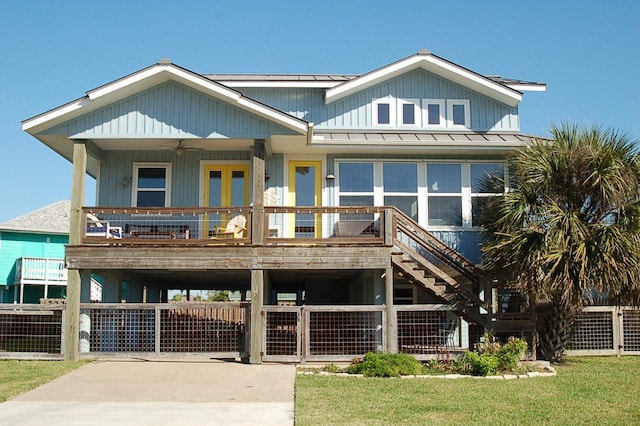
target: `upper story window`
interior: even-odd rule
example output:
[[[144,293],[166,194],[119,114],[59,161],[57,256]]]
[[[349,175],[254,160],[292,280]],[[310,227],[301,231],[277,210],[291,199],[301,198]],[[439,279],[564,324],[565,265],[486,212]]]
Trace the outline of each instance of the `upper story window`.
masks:
[[[420,99],[411,99],[409,100],[399,100],[399,109],[398,123],[403,126],[421,126]]]
[[[374,125],[391,126],[396,126],[395,114],[396,100],[391,97],[387,97],[374,100],[372,105],[373,113],[373,121]]]
[[[170,207],[170,201],[171,163],[134,163],[133,174],[132,203],[133,207]]]
[[[372,103],[372,126],[397,127],[446,128],[471,128],[470,107],[470,101],[466,99],[397,99],[391,96],[375,99]]]
[[[423,99],[423,106],[424,120],[425,126],[439,126],[444,127],[445,123],[444,116],[444,104],[445,104],[444,100],[432,99]]]
[[[470,122],[470,111],[469,100],[447,100],[447,105],[448,127],[464,127],[469,128],[471,123]]]

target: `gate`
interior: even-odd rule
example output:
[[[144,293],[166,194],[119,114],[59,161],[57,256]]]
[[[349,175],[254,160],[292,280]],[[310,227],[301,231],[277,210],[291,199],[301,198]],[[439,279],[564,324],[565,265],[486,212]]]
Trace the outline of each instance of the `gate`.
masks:
[[[373,306],[321,306],[287,307],[265,306],[264,337],[263,345],[264,351],[262,359],[266,361],[298,362],[305,361],[346,361],[362,356],[368,352],[379,352],[384,349],[386,336],[384,334],[385,321],[384,306],[377,305]]]

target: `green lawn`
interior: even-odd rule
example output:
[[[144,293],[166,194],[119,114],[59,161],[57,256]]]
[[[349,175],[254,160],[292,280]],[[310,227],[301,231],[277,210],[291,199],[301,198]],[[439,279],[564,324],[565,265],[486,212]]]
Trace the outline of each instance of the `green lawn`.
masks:
[[[87,363],[87,361],[70,362],[66,361],[24,361],[4,360],[0,362],[0,402],[4,402],[12,398],[37,387],[69,372]]]
[[[391,379],[344,377],[312,375],[297,375],[296,382],[295,425],[364,425],[419,424],[456,425],[483,424],[528,425],[532,424],[559,425],[625,425],[640,424],[640,357],[569,358],[564,365],[557,367],[558,375],[554,377],[539,377],[504,381],[466,378],[460,379]]]

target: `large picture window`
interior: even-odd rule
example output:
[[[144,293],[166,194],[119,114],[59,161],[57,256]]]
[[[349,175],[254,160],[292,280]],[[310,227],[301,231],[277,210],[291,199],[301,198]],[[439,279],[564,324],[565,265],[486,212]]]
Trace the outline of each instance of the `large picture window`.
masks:
[[[162,163],[139,163],[134,164],[133,177],[132,205],[138,207],[166,207],[170,206],[170,173],[171,169],[170,164]]]
[[[337,168],[339,175],[338,183],[337,202],[339,206],[394,206],[425,227],[452,228],[470,228],[479,226],[479,217],[482,207],[492,198],[504,193],[505,164],[496,162],[477,162],[465,161],[459,162],[429,161],[414,162],[402,161],[338,161]]]

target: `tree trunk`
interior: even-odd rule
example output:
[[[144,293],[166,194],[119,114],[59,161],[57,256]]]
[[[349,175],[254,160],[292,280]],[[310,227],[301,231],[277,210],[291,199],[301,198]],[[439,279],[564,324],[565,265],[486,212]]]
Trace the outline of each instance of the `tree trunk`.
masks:
[[[556,301],[552,301],[543,304],[539,304],[537,308],[538,315],[538,354],[542,359],[554,362],[560,361],[570,340],[575,320],[575,308],[567,304]]]

